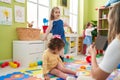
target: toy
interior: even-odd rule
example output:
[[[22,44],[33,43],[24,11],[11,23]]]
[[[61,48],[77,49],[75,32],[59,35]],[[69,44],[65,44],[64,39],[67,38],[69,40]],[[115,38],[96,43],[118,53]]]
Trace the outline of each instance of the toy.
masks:
[[[29,67],[34,67],[40,65],[42,65],[42,61],[37,61],[39,62],[34,62],[29,64]]]
[[[9,62],[5,62],[1,64],[1,67],[4,68],[9,65]]]
[[[58,78],[55,80],[65,80],[62,78]]]
[[[37,63],[38,65],[42,65],[42,61],[38,61]]]
[[[9,62],[9,65],[13,68],[18,68],[20,65],[21,64],[16,61],[13,62]]]
[[[43,18],[43,21],[44,25],[48,25],[48,20],[45,18]]]
[[[16,61],[14,61],[14,64],[17,64],[17,67],[20,67],[20,63],[19,63]]]
[[[87,62],[90,63],[91,63],[91,56],[87,56],[86,59]]]
[[[73,60],[75,58],[73,56],[69,55],[67,55],[66,58],[69,59]]]
[[[84,66],[80,66],[80,69],[86,69],[86,67]]]
[[[45,24],[41,27],[43,27],[43,32],[45,33],[48,26],[48,20],[45,18],[43,18],[43,23]]]
[[[4,62],[0,62],[0,65],[4,64],[2,63]]]
[[[69,59],[71,57],[67,55],[66,58]]]
[[[28,24],[29,29],[30,28],[34,27],[33,26],[34,21],[30,22],[32,23],[27,22]]]
[[[42,26],[43,28],[43,32],[45,33],[48,26],[46,25]]]

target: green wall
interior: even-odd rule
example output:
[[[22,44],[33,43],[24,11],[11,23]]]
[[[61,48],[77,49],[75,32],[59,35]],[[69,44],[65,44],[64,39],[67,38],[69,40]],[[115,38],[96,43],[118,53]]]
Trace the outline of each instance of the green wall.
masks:
[[[1,25],[0,23],[0,60],[3,60],[12,59],[12,46],[13,48],[12,44],[14,43],[12,43],[14,39],[15,41],[17,39],[16,28],[19,27],[26,27],[26,22],[27,18],[26,13],[27,15],[26,10],[27,12],[26,7],[27,7],[26,0],[25,1],[25,3],[19,3],[14,1],[16,0],[10,0],[12,1],[11,4],[6,3],[2,2],[0,2],[0,6],[8,7],[12,8],[12,18],[13,22],[12,20],[12,25]],[[20,6],[25,7],[25,23],[19,23],[15,22],[14,17],[14,5],[16,5]]]
[[[88,7],[89,7],[88,10],[88,21],[95,20],[99,19],[98,18],[98,10],[96,10],[96,8],[100,8],[100,7],[105,5],[107,1],[108,0],[88,0],[88,4],[89,2]]]
[[[88,22],[92,20],[98,20],[98,10],[97,12],[96,8],[100,8],[100,6],[106,5],[104,4],[108,1],[106,0],[78,0],[79,2],[79,8],[78,6],[79,9],[79,13],[78,11],[79,14],[78,13],[79,18],[78,20],[79,20],[78,24],[79,26],[78,30],[79,34],[82,34],[84,28],[87,23]]]

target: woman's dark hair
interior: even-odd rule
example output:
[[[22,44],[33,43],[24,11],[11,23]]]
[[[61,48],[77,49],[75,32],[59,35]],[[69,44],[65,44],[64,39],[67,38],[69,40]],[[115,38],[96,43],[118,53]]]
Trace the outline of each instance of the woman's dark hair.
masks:
[[[56,38],[52,38],[48,44],[48,48],[52,50],[59,49],[57,50],[61,50],[65,45],[65,44],[62,39]]]

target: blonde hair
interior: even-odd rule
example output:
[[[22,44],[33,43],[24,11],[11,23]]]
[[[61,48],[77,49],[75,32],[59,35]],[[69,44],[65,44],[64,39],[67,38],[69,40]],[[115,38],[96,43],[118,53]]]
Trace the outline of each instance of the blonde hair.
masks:
[[[115,5],[111,8],[111,9],[108,15],[108,22],[109,26],[108,35],[108,40],[109,44],[116,36],[116,35],[120,35],[120,3],[119,3]]]
[[[59,7],[53,7],[50,14],[50,20],[54,20],[54,13],[56,9],[59,9],[60,11]]]

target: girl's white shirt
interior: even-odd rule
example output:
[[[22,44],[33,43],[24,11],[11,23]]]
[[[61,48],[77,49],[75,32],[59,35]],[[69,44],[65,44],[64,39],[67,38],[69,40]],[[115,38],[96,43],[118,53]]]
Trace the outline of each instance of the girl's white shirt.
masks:
[[[88,36],[92,36],[91,32],[96,28],[94,27],[90,28],[87,28],[85,31],[85,35]]]

